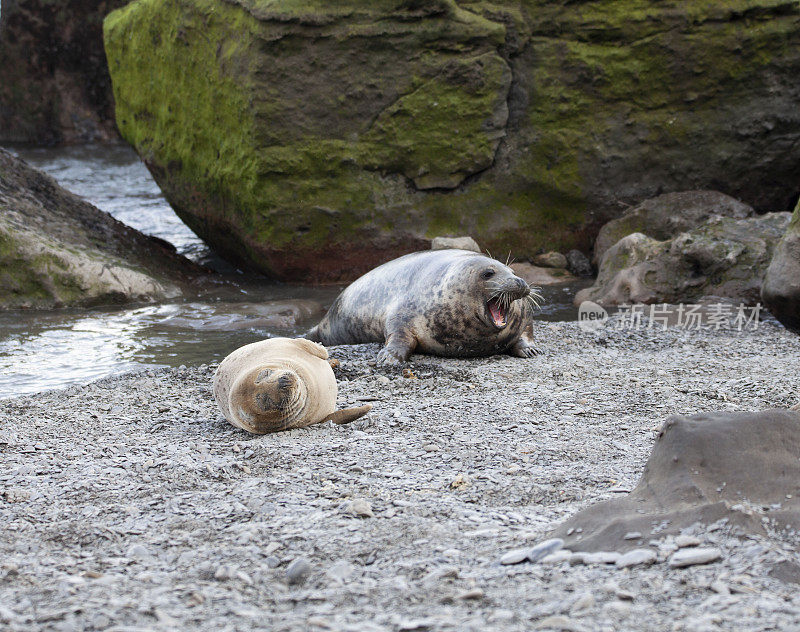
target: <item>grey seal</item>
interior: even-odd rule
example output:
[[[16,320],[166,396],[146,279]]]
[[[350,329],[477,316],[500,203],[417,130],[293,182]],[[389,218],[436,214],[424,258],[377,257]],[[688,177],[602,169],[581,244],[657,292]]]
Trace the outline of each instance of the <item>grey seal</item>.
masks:
[[[507,266],[485,255],[465,250],[450,249],[412,253],[381,265],[356,280],[339,295],[321,322],[306,334],[306,338],[329,345],[381,342],[386,344],[377,357],[379,364],[396,364],[405,362],[413,351],[451,357],[472,357],[506,353],[519,357],[530,357],[538,353],[533,343],[532,316],[541,296]]]
[[[308,340],[300,339],[274,338],[246,345],[229,354],[220,364],[214,376],[213,385],[214,396],[222,413],[231,424],[255,434],[261,434],[302,427],[330,420],[338,424],[348,423],[367,413],[371,408],[371,404],[349,409],[336,410],[337,383],[325,348]]]

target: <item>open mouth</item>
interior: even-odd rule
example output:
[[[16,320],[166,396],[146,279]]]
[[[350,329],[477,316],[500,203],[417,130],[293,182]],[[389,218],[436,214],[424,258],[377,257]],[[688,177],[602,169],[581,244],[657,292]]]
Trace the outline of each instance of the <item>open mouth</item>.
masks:
[[[496,327],[501,328],[506,325],[506,308],[500,303],[498,299],[494,298],[488,301],[487,306],[492,322]]]

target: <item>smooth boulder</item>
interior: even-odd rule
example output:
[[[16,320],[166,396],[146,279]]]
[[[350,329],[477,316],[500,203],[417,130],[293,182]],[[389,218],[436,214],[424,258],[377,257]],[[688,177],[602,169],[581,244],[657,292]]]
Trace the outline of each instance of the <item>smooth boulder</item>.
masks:
[[[785,234],[777,246],[772,260],[767,270],[762,288],[762,299],[765,305],[774,316],[788,328],[800,333],[800,202],[799,200]]]
[[[594,285],[577,293],[574,302],[578,306],[586,300],[607,306],[637,303],[695,303],[708,297],[728,299],[748,305],[759,303],[763,277],[770,263],[776,245],[790,221],[790,213],[769,213],[764,215],[743,219],[715,216],[697,228],[661,242],[640,233],[633,233],[623,238],[604,253]]]
[[[502,0],[492,3],[447,0],[314,3],[238,0],[138,0],[106,17],[104,33],[120,131],[142,157],[179,216],[217,252],[236,263],[285,280],[348,281],[399,255],[422,249],[438,234],[470,234],[489,252],[508,252],[521,259],[546,251],[589,250],[599,227],[631,204],[666,191],[719,188],[764,210],[789,210],[792,189],[800,179],[800,52],[799,5],[762,0],[745,3],[659,3],[642,10],[639,0],[590,0],[579,3]]]
[[[714,191],[687,191],[683,192],[664,194],[645,201],[628,211],[621,217],[607,223],[601,228],[594,245],[593,262],[598,265],[605,252],[625,236],[635,233],[641,233],[654,239],[663,241],[698,227],[715,215],[742,219],[753,215],[753,208],[725,194]]]
[[[0,309],[36,308],[43,309],[58,307],[157,301],[179,297],[191,293],[194,284],[206,276],[206,271],[175,252],[174,247],[159,239],[141,234],[59,186],[51,177],[34,169],[5,150],[0,149],[0,287]]]
[[[694,524],[709,525],[722,519],[748,533],[763,535],[765,521],[779,528],[800,529],[800,413],[775,409],[758,412],[721,412],[671,417],[664,423],[636,488],[625,497],[599,502],[579,512],[564,522],[552,534],[565,540],[565,548],[576,551],[625,551],[639,547],[638,541],[677,534]],[[638,539],[625,539],[632,531],[641,534]]]

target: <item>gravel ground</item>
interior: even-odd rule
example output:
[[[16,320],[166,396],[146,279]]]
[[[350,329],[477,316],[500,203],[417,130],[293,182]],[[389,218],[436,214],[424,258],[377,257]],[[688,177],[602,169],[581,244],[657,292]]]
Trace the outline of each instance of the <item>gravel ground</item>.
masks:
[[[555,561],[500,565],[505,552],[540,542],[560,520],[595,501],[634,487],[660,425],[668,414],[787,407],[797,403],[800,338],[769,322],[753,332],[666,330],[614,331],[613,320],[597,333],[585,333],[574,323],[539,323],[537,332],[544,354],[528,361],[506,357],[458,360],[413,356],[412,373],[374,367],[377,344],[335,348],[342,406],[374,398],[373,412],[349,426],[324,425],[261,437],[250,436],[225,423],[210,395],[213,366],[144,371],[77,387],[0,402],[0,530],[0,627],[9,630],[351,630],[357,632],[415,630],[800,630],[800,589],[788,576],[800,561],[799,536],[773,534],[768,538],[737,538],[723,525],[691,529],[700,545],[719,548],[722,559],[705,565],[671,568],[662,560],[675,546],[666,540],[649,543],[659,560],[653,565],[628,567]]]

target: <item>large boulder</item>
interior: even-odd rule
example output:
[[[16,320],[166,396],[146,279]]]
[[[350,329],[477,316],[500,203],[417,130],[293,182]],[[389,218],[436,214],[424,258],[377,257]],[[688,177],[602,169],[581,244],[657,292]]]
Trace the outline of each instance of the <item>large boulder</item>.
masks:
[[[790,213],[769,213],[764,215],[743,219],[715,216],[699,227],[662,242],[637,232],[626,236],[605,252],[594,285],[576,293],[575,305],[590,301],[607,306],[634,303],[691,303],[707,297],[728,298],[753,306],[759,301],[762,282],[776,245],[791,219]]]
[[[637,547],[653,538],[677,534],[695,524],[706,525],[722,520],[748,533],[766,535],[766,526],[800,530],[800,413],[776,409],[757,412],[716,412],[669,418],[661,429],[637,487],[628,496],[598,503],[576,514],[557,528],[553,536],[564,538],[566,548],[576,551],[620,551]],[[625,534],[637,532],[640,537],[632,539]]]
[[[800,36],[798,3],[756,0],[710,3],[662,2],[645,6],[638,0],[559,2],[540,0],[458,1],[452,0],[313,3],[243,0],[137,0],[106,18],[105,38],[120,131],[137,149],[178,214],[219,253],[238,263],[284,279],[345,281],[398,254],[423,248],[438,234],[472,234],[487,250],[529,257],[543,250],[589,249],[597,228],[628,204],[668,191],[715,188],[750,202],[759,210],[789,210],[792,189],[800,179]]]
[[[689,191],[665,194],[645,201],[633,208],[622,216],[605,224],[599,231],[594,247],[594,263],[599,264],[605,252],[625,236],[634,233],[641,233],[657,240],[667,240],[701,225],[714,215],[726,216],[740,219],[751,216],[753,212],[752,207],[724,194],[713,191]]]
[[[125,4],[130,0],[0,0],[0,142],[28,142],[40,144],[116,140],[120,139],[114,121],[113,95],[102,42],[102,20],[108,12]]]
[[[21,160],[0,148],[0,304],[0,309],[45,308],[162,300],[191,294],[195,284],[205,276],[204,270],[177,254],[172,246],[162,240],[139,233],[62,188],[50,177],[30,167]]]
[[[798,201],[790,224],[785,234],[777,246],[772,261],[767,270],[762,288],[762,298],[765,305],[774,316],[788,328],[800,332],[800,201]]]

